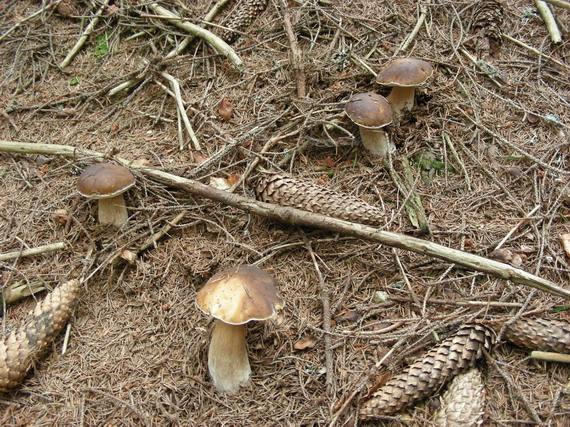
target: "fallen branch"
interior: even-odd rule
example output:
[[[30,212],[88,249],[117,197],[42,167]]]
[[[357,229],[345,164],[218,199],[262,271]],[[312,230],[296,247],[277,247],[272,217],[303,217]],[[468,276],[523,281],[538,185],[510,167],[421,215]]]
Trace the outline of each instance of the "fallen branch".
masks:
[[[509,265],[480,256],[443,246],[436,243],[367,226],[287,207],[262,202],[214,188],[196,181],[170,174],[159,170],[148,168],[124,159],[115,158],[115,160],[130,168],[140,171],[147,176],[165,184],[245,211],[249,213],[277,220],[291,225],[318,228],[345,235],[359,238],[433,257],[456,264],[471,270],[478,271],[520,284],[532,287],[557,296],[570,299],[570,290],[563,288],[548,280]],[[79,155],[89,156],[99,160],[107,159],[103,153],[63,145],[26,143],[0,140],[0,152],[4,152],[51,155],[60,155],[70,158],[75,158]]]
[[[104,0],[97,11],[94,15],[92,20],[88,26],[87,26],[78,40],[66,57],[60,64],[60,68],[64,68],[67,67],[75,56],[83,46],[89,36],[93,31],[98,22],[101,15],[107,6],[109,0]]]
[[[167,9],[162,7],[155,3],[152,3],[146,6],[157,14],[165,18],[170,23],[204,40],[209,44],[219,53],[223,55],[231,61],[235,66],[240,67],[244,64],[241,59],[230,46],[221,39],[209,31],[187,21],[182,20],[182,18]]]
[[[532,351],[530,355],[531,358],[536,359],[552,362],[557,362],[570,363],[570,354],[555,353],[551,352],[536,351]]]
[[[0,261],[4,261],[18,258],[27,256],[31,256],[52,251],[65,249],[66,245],[63,241],[58,243],[50,244],[34,248],[0,254]]]
[[[394,54],[394,58],[400,53],[405,51],[409,46],[412,42],[418,33],[421,27],[424,23],[427,15],[427,9],[429,5],[430,1],[429,0],[424,3],[420,3],[419,8],[420,14],[414,28]]]
[[[562,0],[544,0],[545,2],[553,5],[556,6],[568,9],[570,9],[570,3]]]
[[[552,42],[556,44],[561,43],[562,39],[561,34],[553,14],[548,5],[545,1],[539,0],[535,0],[536,7],[546,26],[550,36]]]

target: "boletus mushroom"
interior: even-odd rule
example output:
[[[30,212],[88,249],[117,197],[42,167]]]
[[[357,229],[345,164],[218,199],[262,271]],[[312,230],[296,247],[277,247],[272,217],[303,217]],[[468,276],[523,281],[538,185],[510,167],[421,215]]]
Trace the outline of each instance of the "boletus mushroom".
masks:
[[[125,167],[112,163],[99,163],[87,167],[80,176],[77,183],[77,189],[79,193],[86,198],[98,200],[98,218],[101,225],[119,228],[127,222],[128,218],[128,213],[125,204],[123,193],[135,184],[135,179],[131,172]]]
[[[283,299],[278,295],[275,285],[275,279],[265,271],[251,266],[239,266],[222,271],[211,277],[200,291],[196,294],[196,304],[199,309],[216,319],[210,342],[208,354],[208,369],[214,385],[219,392],[234,392],[249,381],[251,370],[248,357],[246,339],[246,323],[256,320],[265,320],[275,315],[283,306]]]
[[[415,100],[415,89],[426,81],[433,73],[433,68],[428,62],[414,58],[402,58],[394,60],[384,67],[378,74],[375,81],[381,85],[393,87],[387,99],[392,107],[393,112],[396,117],[400,117],[404,111],[408,111],[413,108]]]
[[[354,94],[349,100],[345,106],[345,112],[352,122],[358,125],[361,137],[364,147],[374,155],[384,158],[393,147],[389,140],[388,135],[381,129],[385,126],[389,125],[392,121],[392,110],[387,100],[382,96],[375,93],[364,93]]]

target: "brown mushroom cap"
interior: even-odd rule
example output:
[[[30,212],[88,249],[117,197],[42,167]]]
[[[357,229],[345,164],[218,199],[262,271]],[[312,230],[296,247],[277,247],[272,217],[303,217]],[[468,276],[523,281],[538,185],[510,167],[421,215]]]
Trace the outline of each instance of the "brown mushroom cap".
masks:
[[[357,125],[368,129],[378,129],[392,123],[392,110],[387,100],[382,96],[371,92],[353,95],[347,103],[345,107],[345,111],[348,117]]]
[[[200,310],[226,323],[233,325],[240,325],[253,320],[264,320],[273,316],[283,305],[283,300],[277,293],[275,286],[275,279],[263,270],[250,266],[239,266],[222,271],[211,277],[200,291],[196,294],[196,304]]]
[[[94,164],[86,168],[80,176],[77,183],[77,190],[83,196],[88,198],[97,199],[113,198],[121,194],[126,191],[135,184],[135,178],[127,168],[113,163],[101,163]]]
[[[426,81],[433,74],[433,68],[428,62],[413,58],[401,58],[393,61],[386,66],[383,70],[379,72],[376,78],[376,82],[385,86],[404,87],[417,87]]]

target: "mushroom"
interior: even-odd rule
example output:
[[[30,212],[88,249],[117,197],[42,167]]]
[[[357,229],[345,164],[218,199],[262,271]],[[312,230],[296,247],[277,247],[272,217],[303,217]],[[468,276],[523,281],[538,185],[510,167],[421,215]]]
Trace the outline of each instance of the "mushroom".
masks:
[[[393,61],[386,66],[383,70],[379,72],[376,78],[376,82],[382,85],[393,87],[391,92],[387,99],[392,107],[395,116],[400,117],[404,111],[413,109],[414,103],[414,99],[415,89],[426,81],[433,74],[433,68],[428,62],[413,58],[401,58]]]
[[[208,369],[214,385],[219,392],[234,392],[249,381],[251,371],[247,351],[246,338],[246,323],[255,320],[265,320],[275,315],[283,306],[283,300],[277,293],[275,286],[275,279],[266,272],[255,267],[247,266],[241,266],[228,269],[218,273],[211,277],[200,291],[196,294],[196,304],[199,309],[216,319],[208,351]]]
[[[387,135],[382,128],[392,122],[392,110],[387,100],[382,96],[374,93],[368,92],[353,95],[347,103],[345,107],[345,111],[350,120],[358,125],[363,145],[373,154],[380,157],[385,157],[394,146],[391,144]]]
[[[125,204],[123,193],[135,184],[135,179],[131,172],[125,167],[112,163],[99,163],[87,167],[80,176],[77,183],[77,191],[83,196],[89,199],[94,199],[99,201],[98,210],[98,218],[101,225],[108,225],[119,228],[127,222],[128,218],[128,213]]]

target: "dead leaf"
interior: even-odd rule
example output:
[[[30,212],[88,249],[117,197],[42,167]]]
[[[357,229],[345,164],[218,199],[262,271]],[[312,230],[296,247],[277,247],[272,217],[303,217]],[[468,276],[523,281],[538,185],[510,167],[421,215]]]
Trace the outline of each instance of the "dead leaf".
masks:
[[[240,180],[241,176],[242,175],[236,174],[230,174],[227,179],[227,182],[232,186],[238,182]]]
[[[121,251],[119,256],[126,261],[127,261],[128,264],[132,264],[136,261],[137,257],[137,255],[133,252],[127,249],[125,249]]]
[[[211,177],[210,180],[210,186],[220,190],[227,190],[231,188],[231,184],[229,184],[228,180],[224,178],[215,177]]]
[[[356,322],[361,318],[362,314],[360,311],[356,310],[343,310],[340,314],[338,318],[339,321],[350,322],[354,323],[355,322]]]
[[[509,263],[512,260],[513,256],[513,252],[508,249],[498,249],[496,250],[495,250],[489,254],[489,258],[497,261],[505,263]]]
[[[49,169],[49,165],[47,164],[43,164],[39,169],[37,174],[41,177],[46,175]]]
[[[119,121],[117,121],[113,123],[111,127],[111,131],[113,132],[117,132],[119,130],[120,126],[120,125]]]
[[[231,117],[233,112],[233,106],[231,101],[227,98],[223,98],[220,102],[219,106],[218,107],[218,113],[220,116],[224,121],[228,121]]]
[[[315,338],[309,335],[297,341],[294,345],[294,349],[300,351],[314,348],[316,344]]]
[[[70,219],[70,217],[66,209],[58,209],[54,211],[54,217],[60,224],[65,225]]]

